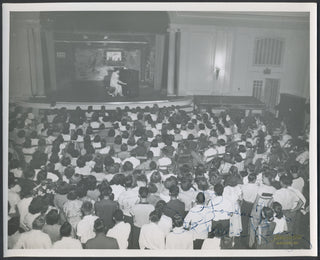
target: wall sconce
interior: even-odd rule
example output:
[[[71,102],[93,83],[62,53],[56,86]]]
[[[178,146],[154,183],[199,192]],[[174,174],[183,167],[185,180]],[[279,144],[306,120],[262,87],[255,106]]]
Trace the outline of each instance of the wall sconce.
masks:
[[[214,70],[216,79],[220,78],[219,77],[220,69],[219,67],[215,67]]]

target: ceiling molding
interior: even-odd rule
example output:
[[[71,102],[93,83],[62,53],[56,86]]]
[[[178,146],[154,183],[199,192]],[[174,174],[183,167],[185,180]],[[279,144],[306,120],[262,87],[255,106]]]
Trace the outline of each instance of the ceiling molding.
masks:
[[[305,12],[236,12],[178,12],[169,12],[170,22],[176,24],[203,25],[231,26],[246,27],[270,28],[291,29],[309,29],[309,13]]]

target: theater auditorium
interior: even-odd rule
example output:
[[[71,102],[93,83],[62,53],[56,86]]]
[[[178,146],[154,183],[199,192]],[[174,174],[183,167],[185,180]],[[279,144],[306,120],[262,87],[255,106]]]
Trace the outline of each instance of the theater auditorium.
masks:
[[[206,250],[219,251],[241,249],[249,250],[268,249],[310,249],[309,139],[310,121],[310,97],[309,12],[146,11],[21,11],[10,12],[9,83],[9,129],[7,207],[7,249],[63,249],[86,250],[92,249],[149,250]]]

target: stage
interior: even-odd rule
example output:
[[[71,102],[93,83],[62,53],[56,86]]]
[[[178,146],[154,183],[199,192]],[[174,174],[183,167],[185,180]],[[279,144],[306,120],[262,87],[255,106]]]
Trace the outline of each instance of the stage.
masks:
[[[52,99],[56,102],[121,102],[132,101],[151,100],[166,99],[167,97],[165,91],[157,90],[151,87],[140,85],[139,88],[139,95],[135,97],[127,97],[129,96],[119,97],[121,96],[113,97],[108,94],[103,82],[87,81],[76,81],[71,84],[71,83],[59,88],[53,95],[51,99]]]
[[[134,97],[122,96],[113,97],[109,95],[106,89],[101,82],[89,82],[77,81],[59,88],[53,95],[46,97],[34,97],[27,99],[16,101],[19,105],[26,107],[31,107],[37,109],[45,109],[60,108],[64,107],[70,110],[72,110],[78,107],[85,110],[88,106],[92,106],[94,110],[98,110],[103,106],[108,110],[114,110],[119,107],[120,108],[128,107],[131,108],[139,106],[143,108],[148,106],[151,107],[156,104],[160,107],[165,107],[176,106],[192,112],[195,106],[201,109],[210,109],[215,112],[226,110],[241,110],[248,114],[249,112],[260,113],[265,109],[265,104],[253,97],[247,96],[205,96],[201,95],[193,96],[167,96],[165,90],[157,90],[151,87],[139,85],[138,95]]]

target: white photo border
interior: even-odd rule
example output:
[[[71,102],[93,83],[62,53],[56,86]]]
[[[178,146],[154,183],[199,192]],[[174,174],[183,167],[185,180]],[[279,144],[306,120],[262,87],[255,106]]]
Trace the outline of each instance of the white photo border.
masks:
[[[173,3],[122,2],[118,3],[37,3],[11,4],[7,3],[2,5],[3,9],[2,13],[3,17],[3,54],[3,115],[3,210],[3,239],[4,257],[50,256],[61,257],[73,256],[90,257],[145,257],[156,256],[167,257],[171,256],[194,257],[227,256],[239,257],[244,256],[256,257],[261,256],[316,256],[318,251],[317,230],[317,138],[317,21],[317,7],[316,3],[291,3],[287,2],[279,3],[228,3],[224,2],[208,3],[198,3],[194,2],[182,3]],[[25,12],[30,11],[103,11],[118,11],[122,10],[135,11],[223,11],[246,12],[309,12],[310,16],[310,143],[310,166],[309,170],[310,174],[310,241],[312,248],[308,250],[235,250],[210,251],[192,250],[188,251],[180,250],[161,250],[157,251],[147,250],[52,250],[7,250],[7,213],[8,207],[7,203],[8,175],[6,174],[8,171],[8,121],[9,93],[9,52],[10,44],[9,40],[10,22],[10,12],[19,11]]]

